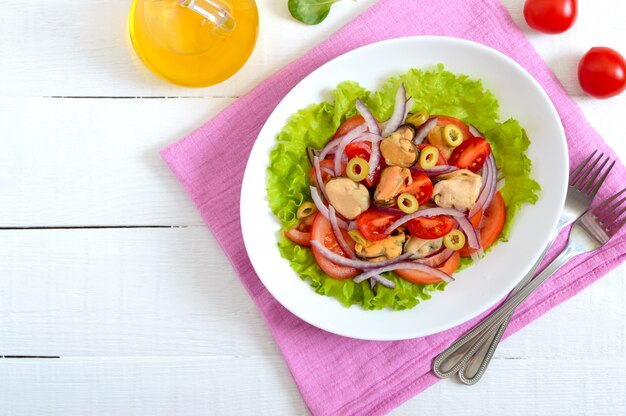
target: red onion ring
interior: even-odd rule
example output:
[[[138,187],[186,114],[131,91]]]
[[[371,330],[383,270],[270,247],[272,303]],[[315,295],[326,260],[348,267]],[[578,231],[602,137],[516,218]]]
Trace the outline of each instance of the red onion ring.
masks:
[[[495,162],[495,158],[491,152],[486,162],[490,166],[491,172],[491,190],[488,195],[485,201],[484,206],[485,208],[489,207],[494,197],[497,190],[498,181],[498,177],[497,168]]]
[[[403,216],[407,214],[398,208],[390,207],[377,206],[375,209],[378,211],[394,215]]]
[[[322,178],[320,165],[319,158],[318,156],[314,156],[313,159],[313,163],[317,185],[321,191],[321,192],[323,196],[326,201],[329,201],[328,197],[325,190],[325,185]],[[334,172],[330,174],[334,176]]]
[[[383,137],[374,133],[366,132],[364,133],[363,133],[357,138],[353,140],[353,143],[358,142],[369,141],[373,143],[382,141]]]
[[[428,135],[433,128],[437,125],[438,117],[433,117],[417,128],[415,138],[414,136],[413,143],[417,145],[421,144]]]
[[[483,208],[490,192],[492,183],[491,178],[493,173],[490,165],[487,159],[482,169],[482,181],[481,188],[480,192],[476,201],[468,213],[468,217],[472,217],[479,211]]]
[[[484,136],[475,126],[470,124],[469,126],[469,130],[471,134],[475,137],[484,137]]]
[[[362,134],[366,130],[367,126],[363,123],[352,130],[340,138],[335,155],[334,160],[334,168],[336,176],[340,176],[342,172],[342,158],[344,154],[345,147],[351,142]]]
[[[477,250],[481,250],[479,238],[477,231],[470,222],[465,216],[461,216],[456,218],[458,224],[462,231],[466,234],[467,240],[469,247]]]
[[[324,160],[328,154],[335,153],[336,148],[339,143],[340,142],[336,139],[332,139],[334,140],[329,141],[323,149],[319,152],[318,157],[322,160]]]
[[[418,270],[435,276],[447,282],[451,282],[455,279],[443,272],[435,268],[422,264],[414,262],[400,262],[372,269],[358,275],[353,280],[356,284],[367,279],[385,272],[400,269],[405,269]],[[313,240],[312,244],[317,241]]]
[[[453,250],[447,248],[443,250],[430,256],[420,259],[414,260],[417,262],[429,266],[434,267],[438,267],[449,259],[456,252]]]
[[[371,151],[370,157],[368,162],[369,166],[368,179],[373,180],[374,175],[377,170],[380,160],[380,155],[379,142],[372,142]]]
[[[377,282],[388,288],[393,289],[396,287],[395,283],[387,279],[380,275],[375,275],[370,278],[370,284]]]
[[[329,212],[329,219],[333,232],[338,243],[343,252],[350,258],[353,259],[356,257],[353,251],[349,246],[344,238],[343,234],[339,226],[335,210],[333,206],[330,204],[328,208]]]
[[[311,197],[318,210],[324,217],[330,221],[330,217],[328,208],[324,204],[316,187],[310,186]],[[340,219],[337,219],[338,225],[343,228],[347,228],[348,224],[344,221]]]
[[[379,136],[381,135],[380,127],[376,119],[371,112],[360,99],[356,99],[356,108],[363,117],[370,132]]]
[[[406,93],[406,89],[404,83],[401,83],[396,94],[395,99],[394,110],[390,118],[384,123],[384,127],[382,132],[382,136],[386,137],[396,130],[404,121],[406,117],[407,101]]]
[[[382,267],[389,266],[407,259],[411,253],[406,253],[396,258],[376,263],[362,260],[346,258],[328,249],[320,242],[316,240],[311,240],[311,247],[315,248],[320,254],[332,262],[341,266],[350,267],[362,270],[378,269]]]
[[[413,219],[420,217],[428,217],[440,215],[448,215],[456,218],[460,217],[464,217],[464,214],[454,209],[448,208],[426,208],[428,209],[419,210],[411,214],[405,216],[399,219],[390,225],[384,232],[386,234],[390,234],[394,230],[405,223]]]
[[[436,166],[430,169],[423,169],[416,164],[416,165],[410,168],[411,171],[422,172],[426,174],[430,178],[453,172],[459,169],[455,166],[445,165]]]
[[[320,170],[323,171],[328,174],[332,176],[334,176],[334,171],[326,167],[320,167]]]

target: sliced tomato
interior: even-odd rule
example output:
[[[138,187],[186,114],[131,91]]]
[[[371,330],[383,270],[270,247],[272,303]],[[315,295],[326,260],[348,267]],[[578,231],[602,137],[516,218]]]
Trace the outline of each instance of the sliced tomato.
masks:
[[[345,135],[356,127],[366,122],[362,115],[356,115],[349,118],[341,124],[332,138],[336,138]]]
[[[345,257],[346,255],[339,245],[332,230],[330,222],[319,212],[316,215],[311,228],[311,238],[321,243],[327,248],[335,253]],[[326,274],[336,279],[347,279],[355,277],[359,273],[359,269],[338,265],[329,260],[312,247],[313,254],[318,264]],[[346,236],[346,241],[350,244],[354,244],[352,239]]]
[[[481,169],[490,153],[492,152],[489,143],[484,138],[474,137],[464,141],[464,142],[455,149],[449,161],[450,165],[453,165],[461,169],[468,169],[475,173]]]
[[[348,159],[357,158],[357,157],[362,158],[366,160],[369,160],[371,153],[371,142],[362,141],[360,142],[353,142],[348,144],[345,148],[345,152],[348,158]]]
[[[492,245],[498,238],[503,228],[506,217],[506,208],[500,192],[497,191],[491,203],[484,213],[479,229],[481,248],[486,249]],[[476,250],[469,248],[467,245],[460,250],[461,256],[467,257]]]
[[[383,240],[390,235],[383,232],[394,222],[402,216],[374,209],[370,209],[359,215],[357,219],[357,226],[362,235],[368,240],[373,241]]]
[[[311,229],[312,225],[315,215],[310,215],[302,220],[298,225],[289,230],[285,231],[285,236],[295,243],[301,245],[306,246],[310,246],[311,236]]]
[[[291,229],[286,231],[285,232],[285,236],[295,243],[304,246],[310,246],[311,236],[312,235],[310,231],[308,232],[300,231],[295,227]]]
[[[445,215],[437,215],[439,216],[427,217],[419,217],[409,221],[407,223],[408,228],[412,235],[419,238],[426,239],[435,239],[440,238],[448,234],[454,227],[456,222],[452,217]]]
[[[437,283],[441,281],[441,279],[426,272],[408,269],[399,269],[394,271],[402,278],[410,282],[418,284],[424,284]],[[458,268],[460,264],[460,257],[459,252],[455,252],[450,258],[439,267],[437,269],[451,276]]]
[[[331,159],[327,159],[320,161],[320,167],[325,167],[331,170],[334,170],[334,161]],[[314,167],[312,167],[308,174],[310,182],[313,186],[317,186],[317,181]],[[332,175],[322,169],[321,172],[322,179],[325,183],[332,178]]]
[[[476,228],[478,228],[480,224],[483,214],[482,210],[480,210],[471,217],[469,219],[472,225]]]
[[[431,180],[427,175],[422,172],[411,172],[412,180],[411,185],[405,185],[401,192],[406,192],[410,193],[416,197],[419,205],[422,205],[429,201],[432,195],[433,191],[433,184]]]
[[[436,166],[447,165],[447,157],[445,157],[441,150],[438,146],[434,146],[439,150],[439,157]],[[430,144],[422,143],[417,146],[420,151]]]
[[[463,134],[463,139],[465,140],[469,138],[473,137],[469,129],[468,125],[459,119],[452,117],[448,116],[438,115],[437,126],[444,127],[449,124],[453,124],[459,128]]]

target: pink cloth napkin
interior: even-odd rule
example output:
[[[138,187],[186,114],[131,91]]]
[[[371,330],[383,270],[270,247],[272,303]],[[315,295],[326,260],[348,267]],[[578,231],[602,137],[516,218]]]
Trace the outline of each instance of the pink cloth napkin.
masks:
[[[316,415],[375,415],[385,413],[439,380],[430,371],[432,359],[477,320],[426,338],[393,342],[368,342],[341,337],[312,327],[283,308],[265,289],[250,264],[242,240],[238,209],[221,210],[214,207],[238,207],[241,183],[248,154],[258,133],[268,116],[283,97],[295,84],[317,67],[343,53],[366,44],[390,38],[418,35],[439,35],[463,38],[483,43],[515,59],[534,76],[548,93],[559,113],[567,135],[571,165],[576,165],[592,149],[598,149],[615,158],[615,154],[589,125],[581,112],[497,0],[424,0],[420,1],[382,0],[318,46],[259,85],[202,127],[163,151],[162,156],[195,203],[265,318],[310,411]],[[517,312],[505,336],[510,335],[602,276],[622,262],[626,256],[625,229],[599,252],[575,258],[545,284]],[[619,161],[598,196],[602,198],[621,187],[620,178],[626,177],[625,167]],[[565,236],[563,232],[557,244],[558,250],[564,245]]]

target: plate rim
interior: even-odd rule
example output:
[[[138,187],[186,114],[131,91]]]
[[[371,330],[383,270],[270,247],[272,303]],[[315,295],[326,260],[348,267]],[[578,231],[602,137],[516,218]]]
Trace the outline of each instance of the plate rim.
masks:
[[[517,68],[524,78],[532,84],[546,103],[550,111],[559,132],[559,144],[563,150],[562,155],[563,160],[560,184],[559,209],[552,219],[550,229],[555,229],[564,205],[567,187],[567,179],[569,175],[569,159],[567,143],[564,128],[557,110],[547,93],[535,78],[520,64],[510,57],[496,49],[480,43],[465,39],[445,36],[408,36],[382,40],[364,45],[346,52],[328,61],[309,73],[300,80],[284,95],[265,121],[256,138],[247,161],[242,183],[240,198],[240,222],[245,249],[255,272],[264,286],[277,301],[290,312],[311,325],[331,333],[352,338],[365,340],[386,341],[412,339],[439,333],[462,324],[478,316],[496,304],[498,300],[482,308],[472,316],[452,320],[447,324],[435,330],[421,333],[417,330],[419,326],[415,325],[415,330],[408,334],[389,336],[375,336],[362,334],[344,330],[340,331],[324,322],[304,315],[300,311],[288,307],[283,300],[283,294],[274,290],[273,284],[268,284],[261,274],[257,272],[256,259],[251,253],[251,243],[248,235],[244,230],[244,219],[248,217],[244,212],[244,200],[246,190],[250,181],[249,177],[253,175],[249,168],[252,157],[260,145],[260,138],[267,134],[268,122],[274,118],[282,103],[310,77],[324,71],[331,65],[336,65],[338,61],[349,59],[350,55],[366,49],[388,44],[416,41],[420,42],[441,41],[453,43],[466,47],[475,48],[496,56]],[[498,299],[506,296],[509,291],[522,280],[525,274],[520,274],[519,279],[511,282],[510,286]],[[313,295],[318,296],[324,296],[315,293],[307,280],[302,280],[294,270],[290,268],[293,273],[302,283],[307,285]],[[551,239],[550,234],[540,242],[541,247],[545,247]],[[267,193],[265,192],[265,207],[273,217],[267,202]],[[533,258],[533,263],[538,259],[541,250]],[[382,311],[363,311],[370,314]],[[262,177],[267,180],[267,169]],[[402,313],[402,311],[393,311],[393,313]],[[348,308],[358,307],[352,305]],[[285,261],[289,261],[281,257]]]

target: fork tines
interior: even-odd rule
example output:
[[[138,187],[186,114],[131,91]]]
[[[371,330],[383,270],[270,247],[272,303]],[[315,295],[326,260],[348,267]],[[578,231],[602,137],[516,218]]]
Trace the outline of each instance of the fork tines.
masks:
[[[603,202],[591,211],[593,214],[608,234],[612,236],[626,223],[626,215],[624,218],[620,218],[626,211],[626,187],[619,192]]]
[[[594,150],[588,158],[580,164],[574,172],[570,176],[570,185],[574,186],[587,195],[594,196],[615,164],[614,160],[605,171],[604,169],[610,159],[601,152]],[[601,172],[603,172],[599,180],[596,181]]]

